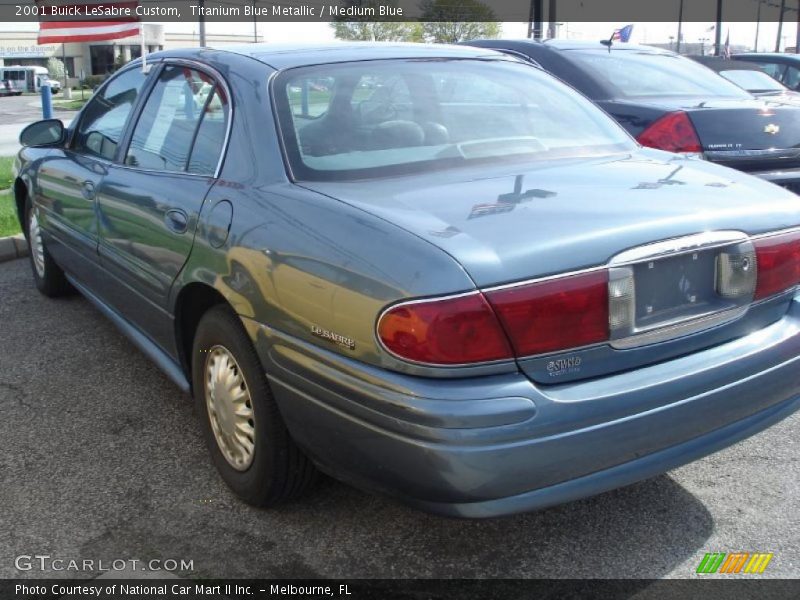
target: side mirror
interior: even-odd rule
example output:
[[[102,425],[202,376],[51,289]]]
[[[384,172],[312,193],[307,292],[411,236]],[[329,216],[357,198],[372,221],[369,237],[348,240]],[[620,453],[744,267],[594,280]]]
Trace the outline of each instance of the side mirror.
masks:
[[[22,130],[19,139],[21,145],[27,147],[31,147],[52,146],[62,144],[65,138],[65,129],[61,120],[55,119],[46,119],[31,124]]]

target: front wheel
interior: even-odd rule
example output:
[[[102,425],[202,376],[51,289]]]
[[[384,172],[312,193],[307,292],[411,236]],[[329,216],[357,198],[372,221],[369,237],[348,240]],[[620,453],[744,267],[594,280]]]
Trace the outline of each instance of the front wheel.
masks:
[[[26,205],[26,235],[29,249],[29,253],[35,285],[40,292],[46,296],[53,297],[65,295],[71,291],[71,287],[66,278],[63,271],[55,262],[47,250],[43,238],[38,217],[38,210],[28,201]]]
[[[293,442],[284,423],[255,350],[239,319],[228,307],[220,305],[209,310],[200,321],[194,340],[192,366],[194,398],[212,460],[223,479],[234,492],[247,503],[263,507],[279,504],[299,496],[313,485],[317,477],[317,471],[311,462]]]

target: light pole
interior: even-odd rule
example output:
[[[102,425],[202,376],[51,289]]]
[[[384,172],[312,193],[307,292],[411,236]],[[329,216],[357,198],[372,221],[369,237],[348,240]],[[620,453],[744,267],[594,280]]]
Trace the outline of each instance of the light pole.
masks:
[[[257,0],[253,0],[252,2],[253,8],[253,34],[254,38],[253,39],[254,43],[258,43],[257,21],[256,10],[255,12],[255,7]]]

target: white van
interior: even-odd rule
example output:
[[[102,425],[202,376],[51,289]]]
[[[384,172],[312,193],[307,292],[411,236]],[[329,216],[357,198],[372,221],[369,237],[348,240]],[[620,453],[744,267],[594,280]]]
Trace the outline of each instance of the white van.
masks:
[[[49,82],[52,93],[56,93],[61,89],[61,84],[56,80],[50,79],[48,70],[44,67],[38,66],[13,66],[8,66],[0,67],[0,95],[20,95],[24,92],[39,92],[43,84]]]

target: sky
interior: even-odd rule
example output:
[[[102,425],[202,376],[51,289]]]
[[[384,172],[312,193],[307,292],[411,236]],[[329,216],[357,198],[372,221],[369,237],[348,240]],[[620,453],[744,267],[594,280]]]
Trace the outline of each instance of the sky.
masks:
[[[258,32],[268,42],[302,42],[329,41],[335,39],[328,23],[318,22],[263,22],[258,24]],[[613,30],[628,23],[587,23],[571,22],[558,24],[558,37],[567,37],[575,39],[607,39]],[[661,23],[635,23],[631,42],[642,43],[669,43],[669,36],[677,37],[677,23]],[[731,44],[752,47],[755,41],[756,23],[723,23],[722,32],[723,43],[729,32]],[[713,43],[714,31],[709,29],[715,23],[685,22],[682,29],[684,42],[698,42],[705,37],[707,44]],[[250,36],[253,31],[253,22],[218,23],[210,22],[205,25],[208,33],[236,33]],[[760,23],[758,51],[773,51],[776,40],[777,23]],[[527,23],[503,22],[502,36],[508,38],[523,38],[527,36]],[[782,33],[781,50],[785,46],[794,46],[797,32],[795,23],[787,21],[784,25]],[[171,23],[163,23],[167,32],[196,32],[198,23]],[[37,30],[38,23],[0,23],[0,30]]]

